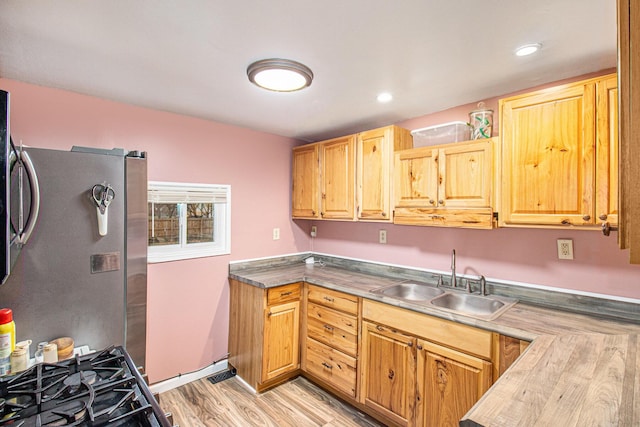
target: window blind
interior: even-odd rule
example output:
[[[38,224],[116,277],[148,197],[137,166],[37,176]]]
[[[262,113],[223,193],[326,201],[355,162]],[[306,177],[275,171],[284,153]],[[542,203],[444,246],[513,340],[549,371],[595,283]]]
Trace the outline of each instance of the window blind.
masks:
[[[165,183],[158,182],[148,182],[148,203],[162,204],[185,203],[227,203],[230,189],[227,185],[188,184]]]

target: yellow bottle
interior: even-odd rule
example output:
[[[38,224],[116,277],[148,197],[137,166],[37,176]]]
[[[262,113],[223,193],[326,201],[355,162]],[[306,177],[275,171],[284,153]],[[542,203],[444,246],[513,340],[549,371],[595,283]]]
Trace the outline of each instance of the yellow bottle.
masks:
[[[11,372],[10,356],[14,349],[16,336],[15,331],[15,324],[13,320],[12,309],[4,308],[0,310],[0,376],[10,374]]]

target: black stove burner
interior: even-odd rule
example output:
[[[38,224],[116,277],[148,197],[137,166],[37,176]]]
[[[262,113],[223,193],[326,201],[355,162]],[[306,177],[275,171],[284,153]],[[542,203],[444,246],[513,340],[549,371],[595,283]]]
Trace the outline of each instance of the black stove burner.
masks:
[[[170,427],[169,423],[143,381],[125,350],[121,347],[112,347],[101,352],[80,356],[53,364],[38,364],[14,376],[0,378],[0,427],[21,427],[76,426],[97,427],[101,426],[120,427],[131,426]]]

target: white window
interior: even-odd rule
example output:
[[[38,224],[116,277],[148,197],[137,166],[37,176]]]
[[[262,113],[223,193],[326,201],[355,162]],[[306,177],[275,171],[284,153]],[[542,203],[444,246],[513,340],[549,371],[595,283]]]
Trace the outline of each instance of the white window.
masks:
[[[161,262],[228,254],[230,253],[230,185],[218,185],[154,182],[148,182],[148,262]]]

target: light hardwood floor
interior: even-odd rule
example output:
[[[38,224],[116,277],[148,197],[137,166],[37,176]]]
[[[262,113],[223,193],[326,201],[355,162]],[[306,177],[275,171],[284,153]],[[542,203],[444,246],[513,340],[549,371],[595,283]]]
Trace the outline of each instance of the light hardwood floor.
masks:
[[[160,399],[161,407],[167,412],[171,412],[174,417],[174,424],[182,427],[239,426],[272,426],[276,427],[291,426],[299,427],[306,426],[347,427],[378,427],[383,425],[331,395],[322,390],[304,378],[300,377],[260,394],[254,394],[239,381],[236,377],[214,384],[206,379],[199,380],[161,394]]]

